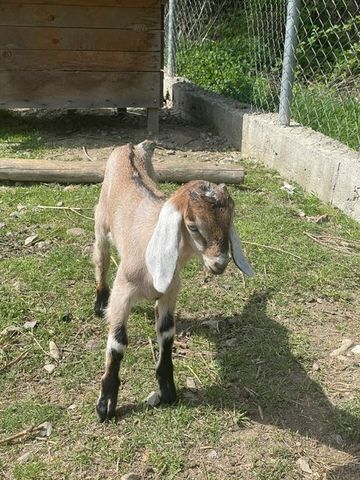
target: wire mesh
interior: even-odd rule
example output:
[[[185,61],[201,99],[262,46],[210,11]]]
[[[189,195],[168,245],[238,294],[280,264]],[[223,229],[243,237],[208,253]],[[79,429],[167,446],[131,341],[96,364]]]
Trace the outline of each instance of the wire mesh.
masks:
[[[278,111],[279,103],[286,16],[287,0],[176,0],[176,27],[175,38],[176,74],[187,78],[205,89],[223,94],[242,102],[251,104],[255,109],[272,112]],[[308,126],[346,144],[355,149],[360,149],[360,0],[303,0],[301,4],[292,109],[292,118],[303,125]]]

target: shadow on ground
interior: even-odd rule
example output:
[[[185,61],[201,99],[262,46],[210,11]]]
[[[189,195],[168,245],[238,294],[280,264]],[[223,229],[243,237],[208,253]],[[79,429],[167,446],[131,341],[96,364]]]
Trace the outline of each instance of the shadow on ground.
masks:
[[[219,408],[246,414],[252,421],[277,427],[314,439],[322,444],[348,453],[354,457],[354,462],[337,467],[328,472],[329,478],[340,480],[360,480],[360,461],[358,457],[360,440],[360,422],[358,418],[332,405],[321,386],[311,378],[300,363],[303,345],[293,345],[288,329],[271,318],[267,313],[267,304],[271,297],[271,292],[260,292],[252,294],[240,315],[230,318],[212,317],[201,321],[217,320],[219,332],[206,330],[200,323],[183,319],[178,320],[177,330],[196,332],[207,337],[215,346],[216,356],[221,368],[220,381],[197,392],[197,399],[193,404],[205,403]],[[119,408],[119,416],[128,416],[141,405],[124,405]],[[184,398],[185,392],[180,390],[179,397]],[[261,406],[261,417],[258,413]]]

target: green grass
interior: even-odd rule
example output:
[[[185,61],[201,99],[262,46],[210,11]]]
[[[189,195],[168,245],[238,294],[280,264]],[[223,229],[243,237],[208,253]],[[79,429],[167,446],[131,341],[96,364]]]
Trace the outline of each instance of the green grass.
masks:
[[[239,32],[239,24],[243,21],[238,18],[238,24],[234,24],[223,33],[221,29],[214,39],[206,39],[201,42],[183,40],[179,42],[177,54],[177,74],[187,78],[204,89],[224,95],[244,103],[249,103],[262,110],[273,112],[277,112],[279,108],[282,51],[277,58],[272,58],[269,53],[273,48],[255,39],[250,40],[245,32]],[[300,80],[295,80],[292,118],[302,124],[339,141],[356,150],[360,149],[360,107],[355,90],[345,95],[325,83],[324,76],[334,85],[341,82],[342,71],[349,72],[346,65],[337,73],[339,79],[334,78],[334,71],[330,71],[326,77],[325,65],[323,72],[303,85]],[[262,70],[255,63],[257,58],[270,64],[261,66]],[[304,75],[308,74],[306,67],[304,67]]]
[[[304,449],[312,452],[314,440],[326,447],[330,434],[337,433],[350,445],[359,440],[359,392],[350,388],[351,398],[331,396],[332,381],[351,382],[349,369],[344,372],[329,361],[329,351],[339,345],[344,336],[356,336],[356,316],[359,311],[359,282],[360,260],[356,255],[344,255],[314,242],[303,233],[330,234],[345,240],[360,240],[360,225],[296,187],[295,195],[290,196],[281,190],[282,179],[274,173],[251,163],[247,165],[246,188],[230,187],[237,209],[236,223],[248,257],[257,272],[256,278],[243,281],[241,273],[230,266],[223,276],[211,277],[206,283],[198,260],[192,261],[183,272],[183,284],[178,303],[178,340],[186,347],[178,347],[174,361],[179,403],[170,408],[147,409],[142,401],[156,386],[153,360],[148,338],[156,345],[152,304],[144,303],[134,309],[129,322],[130,345],[122,366],[122,386],[119,398],[119,417],[116,423],[97,425],[94,408],[102,372],[107,325],[93,316],[94,284],[91,258],[82,250],[93,241],[93,222],[68,211],[40,210],[36,205],[54,205],[61,200],[65,206],[93,207],[99,194],[99,186],[82,186],[66,191],[59,185],[1,186],[0,206],[5,227],[0,229],[1,278],[0,331],[10,326],[18,328],[17,335],[0,335],[0,360],[4,366],[26,351],[25,357],[3,372],[0,378],[0,390],[7,393],[0,398],[0,439],[47,420],[52,423],[53,431],[48,442],[31,437],[26,442],[0,447],[0,470],[7,479],[113,478],[129,471],[141,472],[145,478],[185,478],[195,472],[201,478],[213,478],[280,479],[300,479],[296,463],[299,441]],[[50,339],[63,350],[63,356],[51,375],[43,369]],[[38,234],[41,240],[50,240],[45,250],[24,246],[24,239],[31,234]],[[309,215],[328,214],[330,221],[322,224],[309,223],[298,215],[298,209]],[[326,303],[328,309],[344,309],[346,315],[329,315],[312,307],[314,298]],[[185,384],[188,377],[194,378],[198,390],[190,398]],[[71,237],[65,232],[76,225],[86,230],[82,237]],[[206,457],[207,448],[216,449],[218,456],[215,463]],[[38,322],[32,333],[22,327],[29,319]],[[216,330],[210,329],[201,322],[215,319],[219,322]],[[323,366],[318,376],[310,373],[315,360]],[[17,218],[9,216],[20,204],[26,207]],[[16,460],[28,451],[30,457],[21,463]],[[335,340],[331,345],[323,344],[328,335]],[[169,193],[176,185],[164,185],[164,190]],[[92,217],[91,209],[83,213]],[[281,249],[283,253],[265,246]]]

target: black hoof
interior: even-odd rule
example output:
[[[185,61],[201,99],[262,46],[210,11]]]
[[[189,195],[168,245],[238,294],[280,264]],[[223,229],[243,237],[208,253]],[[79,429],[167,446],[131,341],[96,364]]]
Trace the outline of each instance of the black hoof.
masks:
[[[96,298],[94,310],[96,315],[103,318],[105,316],[106,308],[108,304],[108,300],[110,295],[110,291],[109,288],[105,288],[101,289],[97,289],[96,294]]]
[[[174,384],[168,384],[160,390],[160,396],[161,404],[168,405],[175,403],[177,399],[176,389]]]
[[[100,423],[110,420],[115,417],[117,400],[117,396],[111,395],[107,395],[101,394],[101,395],[97,402],[96,406],[96,410]]]

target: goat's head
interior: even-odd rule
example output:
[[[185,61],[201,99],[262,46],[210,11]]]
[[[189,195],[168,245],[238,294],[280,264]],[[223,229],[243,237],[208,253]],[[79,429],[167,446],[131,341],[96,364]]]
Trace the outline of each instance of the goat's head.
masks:
[[[238,235],[233,224],[234,204],[224,184],[218,185],[203,181],[191,181],[179,188],[174,194],[164,205],[160,214],[158,223],[148,246],[146,254],[146,262],[149,270],[154,280],[154,286],[160,292],[165,292],[171,282],[176,269],[181,233],[185,236],[195,253],[202,257],[205,267],[214,274],[222,274],[229,261],[229,249],[230,247],[234,262],[247,276],[252,276],[253,272],[245,258]]]

